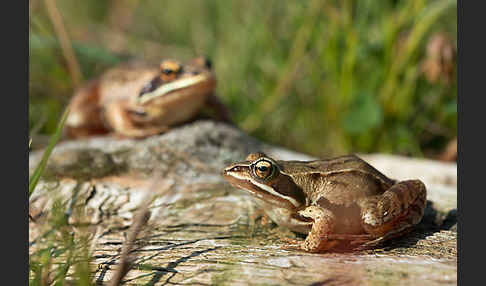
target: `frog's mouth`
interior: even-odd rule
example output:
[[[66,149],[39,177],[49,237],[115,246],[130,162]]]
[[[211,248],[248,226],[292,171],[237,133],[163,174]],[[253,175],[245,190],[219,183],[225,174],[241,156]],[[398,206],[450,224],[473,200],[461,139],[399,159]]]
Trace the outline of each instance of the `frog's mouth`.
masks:
[[[209,76],[204,74],[201,74],[187,78],[185,78],[170,82],[162,85],[151,92],[144,93],[139,97],[137,99],[138,103],[142,105],[153,100],[153,99],[162,97],[171,93],[175,91],[181,90],[186,88],[194,86],[209,79]]]
[[[232,166],[223,170],[223,176],[229,183],[235,187],[240,188],[245,190],[254,196],[265,201],[273,204],[279,207],[290,209],[294,209],[300,206],[300,203],[292,197],[283,195],[269,186],[256,182],[244,173],[239,173],[238,170],[233,170],[236,168],[246,168],[239,166]]]

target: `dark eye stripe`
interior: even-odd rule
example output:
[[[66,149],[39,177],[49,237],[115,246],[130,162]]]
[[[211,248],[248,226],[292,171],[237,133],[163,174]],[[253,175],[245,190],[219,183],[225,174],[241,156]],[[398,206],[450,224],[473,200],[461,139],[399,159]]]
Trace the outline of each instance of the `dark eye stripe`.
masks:
[[[146,84],[145,85],[141,90],[139,94],[139,97],[142,97],[144,94],[149,93],[153,91],[158,88],[161,84],[162,83],[160,77],[158,76],[156,77]]]

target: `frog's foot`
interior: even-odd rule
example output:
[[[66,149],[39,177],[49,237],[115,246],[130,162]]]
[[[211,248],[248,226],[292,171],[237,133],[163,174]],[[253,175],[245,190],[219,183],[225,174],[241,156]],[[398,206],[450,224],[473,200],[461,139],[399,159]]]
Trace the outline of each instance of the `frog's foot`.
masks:
[[[377,238],[374,242],[380,242],[386,239],[400,235],[408,228],[420,222],[423,216],[426,203],[426,189],[424,184],[418,180],[401,181],[394,185],[388,190],[381,195],[363,199],[360,203],[361,211],[362,225],[365,231]]]
[[[132,138],[140,139],[156,135],[167,132],[170,128],[167,126],[157,126],[155,127],[146,127],[142,129],[135,129],[137,128],[129,129],[119,130],[120,133],[115,133],[115,137],[119,139]]]
[[[302,243],[304,241],[299,240],[286,237],[282,237],[281,240],[290,245],[298,245]]]
[[[393,231],[391,231],[383,236],[379,237],[375,239],[361,244],[354,249],[358,250],[361,250],[374,247],[383,242],[393,238],[402,236],[407,233],[408,233],[413,229],[408,225],[404,225],[403,227],[399,227],[399,228]]]
[[[287,250],[303,250],[309,252],[315,252],[313,253],[323,252],[329,250],[333,248],[340,243],[336,240],[330,241],[331,240],[326,240],[325,239],[326,243],[319,246],[321,247],[318,248],[309,248],[309,244],[304,241],[301,241],[288,238],[283,238],[282,240],[286,241],[287,244],[282,246],[281,248]]]
[[[268,216],[269,215],[266,215],[263,209],[260,208],[258,209],[250,215],[250,220],[252,223],[252,224],[258,220],[260,217],[260,226],[264,227],[266,225],[271,221]]]
[[[350,245],[360,245],[374,240],[376,238],[369,234],[329,234],[328,237],[329,240],[338,241],[345,241],[349,242]]]
[[[303,217],[313,220],[312,228],[304,242],[300,243],[300,248],[306,251],[311,252],[320,252],[328,250],[332,248],[340,242],[336,241],[328,241],[328,235],[333,231],[335,224],[335,218],[334,214],[330,211],[326,209],[322,208],[318,206],[310,206],[298,212],[298,214]]]
[[[281,240],[286,243],[285,245],[281,246],[282,249],[289,250],[300,250],[302,245],[303,241],[290,238],[286,237],[282,237]]]

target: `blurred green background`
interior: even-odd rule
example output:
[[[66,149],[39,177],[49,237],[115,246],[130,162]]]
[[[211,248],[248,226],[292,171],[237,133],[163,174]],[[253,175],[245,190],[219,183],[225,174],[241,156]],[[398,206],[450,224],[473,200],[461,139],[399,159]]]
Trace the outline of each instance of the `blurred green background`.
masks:
[[[262,140],[319,156],[328,156],[354,152],[380,152],[435,158],[457,134],[457,93],[456,70],[457,10],[456,1],[443,0],[375,1],[368,0],[356,1],[285,1],[277,0],[215,1],[61,0],[30,0],[29,71],[29,115],[31,136],[53,133],[63,110],[76,87],[110,67],[133,57],[157,61],[162,58],[175,58],[184,61],[201,54],[209,56],[213,62],[218,80],[217,93],[230,108],[238,126]]]

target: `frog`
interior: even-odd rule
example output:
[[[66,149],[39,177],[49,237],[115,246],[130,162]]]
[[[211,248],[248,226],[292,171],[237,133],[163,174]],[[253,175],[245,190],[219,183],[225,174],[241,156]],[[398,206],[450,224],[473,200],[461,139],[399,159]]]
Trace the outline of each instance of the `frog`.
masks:
[[[200,111],[206,108],[212,111],[216,120],[232,124],[229,110],[215,94],[215,90],[217,82],[211,61],[207,57],[199,56],[185,64],[173,59],[163,59],[158,66],[144,61],[135,60],[110,69],[99,77],[92,80],[75,92],[68,106],[69,114],[65,124],[65,134],[67,138],[79,138],[100,135],[111,134],[123,138],[143,138],[166,132],[173,127],[190,121],[200,115]]]
[[[314,253],[331,251],[345,245],[354,249],[371,247],[389,239],[402,236],[420,222],[424,214],[427,193],[425,185],[421,180],[415,179],[397,181],[387,177],[361,158],[354,154],[325,159],[306,161],[295,161],[275,160],[262,152],[250,153],[244,161],[233,163],[223,169],[222,174],[225,180],[236,188],[245,190],[255,198],[258,204],[273,222],[294,232],[306,235],[305,240],[284,238],[284,249],[296,249]]]

